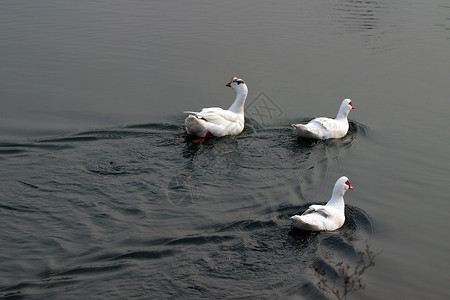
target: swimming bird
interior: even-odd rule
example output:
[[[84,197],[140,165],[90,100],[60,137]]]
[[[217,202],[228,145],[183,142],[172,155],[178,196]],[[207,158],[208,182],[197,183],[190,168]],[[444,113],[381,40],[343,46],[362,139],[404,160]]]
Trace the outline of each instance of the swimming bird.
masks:
[[[203,138],[195,141],[201,141],[211,136],[220,137],[228,135],[238,135],[243,131],[244,125],[244,106],[248,91],[247,86],[243,80],[233,76],[231,80],[226,86],[233,88],[236,92],[236,97],[233,103],[227,111],[218,107],[204,108],[199,112],[187,111],[183,112],[191,114],[185,119],[186,133]]]
[[[324,140],[334,138],[340,138],[344,137],[348,133],[349,125],[347,117],[351,109],[355,109],[350,99],[344,99],[341,105],[338,113],[335,119],[328,118],[324,117],[316,118],[312,120],[306,124],[291,124],[291,126],[295,128],[297,133],[300,137],[314,139],[319,139]]]
[[[339,229],[345,223],[345,216],[344,211],[345,205],[343,196],[348,189],[353,189],[348,178],[343,176],[337,180],[333,189],[332,196],[326,205],[310,205],[308,209],[301,215],[295,215],[290,218],[297,229],[308,231],[331,231]]]

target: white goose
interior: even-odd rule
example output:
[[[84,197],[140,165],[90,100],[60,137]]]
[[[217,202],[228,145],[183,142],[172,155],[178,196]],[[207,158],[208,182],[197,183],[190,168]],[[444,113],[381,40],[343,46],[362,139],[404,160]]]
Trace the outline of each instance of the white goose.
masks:
[[[316,118],[312,120],[307,124],[291,124],[291,126],[295,128],[299,136],[304,138],[319,139],[324,140],[334,138],[342,138],[347,134],[349,126],[347,117],[351,109],[355,109],[354,108],[350,99],[344,99],[340,107],[339,111],[335,119],[328,118],[324,117]]]
[[[345,205],[343,196],[348,189],[353,189],[348,178],[343,176],[336,181],[331,198],[326,205],[312,205],[301,215],[295,215],[290,218],[297,229],[308,231],[332,231],[340,228],[344,224],[345,218],[344,209]]]
[[[236,92],[236,98],[234,102],[227,111],[218,107],[204,108],[199,112],[184,111],[190,115],[185,120],[186,132],[189,134],[204,138],[211,136],[221,137],[227,135],[237,135],[241,133],[244,127],[244,105],[248,93],[248,89],[244,81],[234,76],[231,81],[226,86],[232,87]]]

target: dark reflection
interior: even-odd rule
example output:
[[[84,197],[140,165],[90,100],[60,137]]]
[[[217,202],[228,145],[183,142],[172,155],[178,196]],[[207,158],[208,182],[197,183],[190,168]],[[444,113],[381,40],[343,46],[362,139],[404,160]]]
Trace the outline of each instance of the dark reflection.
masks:
[[[182,157],[184,157],[185,161],[182,167],[174,177],[187,178],[186,182],[189,189],[189,196],[193,204],[201,199],[202,193],[198,192],[204,184],[211,185],[215,185],[221,182],[227,182],[239,174],[241,170],[246,150],[246,143],[245,139],[241,139],[234,137],[222,137],[220,138],[212,137],[201,143],[193,143],[188,139],[185,140],[182,150]]]
[[[366,127],[359,123],[351,121],[349,124],[349,131],[345,137],[338,139],[319,140],[302,138],[298,137],[293,133],[294,137],[290,143],[290,149],[295,155],[295,159],[299,164],[303,165],[309,161],[312,155],[315,159],[311,160],[317,164],[322,165],[327,162],[331,162],[345,155],[345,153],[353,144],[357,137],[366,137],[368,131]],[[313,167],[311,166],[305,169],[309,169]]]
[[[340,139],[319,140],[305,139],[297,137],[294,132],[290,133],[292,137],[288,146],[293,155],[292,159],[295,163],[297,176],[299,178],[300,186],[297,191],[303,199],[308,199],[308,194],[314,191],[314,188],[321,185],[324,179],[328,176],[329,170],[333,168],[335,164],[345,158],[356,140],[360,137],[366,137],[368,130],[364,125],[356,122],[350,121],[348,134]],[[310,120],[304,120],[305,123]]]
[[[194,142],[198,137],[188,135],[183,139],[184,146],[182,150],[183,157],[188,159],[187,169],[196,171],[202,174],[206,174],[216,176],[227,174],[237,174],[243,162],[243,158],[248,150],[249,146],[252,142],[249,138],[260,128],[259,124],[250,119],[246,119],[245,127],[242,133],[236,136],[211,137],[200,143]]]

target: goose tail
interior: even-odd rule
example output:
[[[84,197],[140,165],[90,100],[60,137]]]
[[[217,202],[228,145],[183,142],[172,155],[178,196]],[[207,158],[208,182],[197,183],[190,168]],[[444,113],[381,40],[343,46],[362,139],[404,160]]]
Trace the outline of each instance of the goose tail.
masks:
[[[305,218],[305,216],[295,215],[291,217],[290,218],[295,228],[306,231],[317,231],[321,230],[317,224],[315,224],[309,223],[307,219],[309,219],[310,218]]]
[[[317,133],[312,131],[311,130],[307,125],[301,124],[291,124],[292,127],[295,128],[296,131],[299,136],[304,138],[308,138],[315,139],[319,138]]]
[[[185,124],[187,132],[192,135],[195,135],[199,137],[205,137],[208,132],[208,131],[205,126],[205,121],[193,115],[189,115],[185,120]]]

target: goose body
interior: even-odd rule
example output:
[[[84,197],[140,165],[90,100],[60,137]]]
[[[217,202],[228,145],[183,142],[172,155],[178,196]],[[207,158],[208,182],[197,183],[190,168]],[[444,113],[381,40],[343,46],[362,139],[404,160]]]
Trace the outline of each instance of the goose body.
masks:
[[[344,137],[348,133],[349,125],[347,117],[351,109],[355,109],[354,108],[350,99],[344,99],[340,107],[339,111],[335,119],[323,117],[316,118],[312,120],[306,124],[292,124],[291,126],[295,128],[297,133],[300,137],[313,139],[317,139],[324,140],[334,138],[340,138]]]
[[[312,205],[301,215],[295,215],[290,218],[297,229],[308,231],[331,231],[339,229],[345,223],[345,216],[344,211],[345,205],[343,196],[348,189],[353,189],[347,177],[343,176],[336,181],[331,198],[326,205]]]
[[[234,76],[231,81],[226,85],[236,90],[236,97],[234,102],[227,111],[218,107],[204,108],[199,112],[186,111],[183,113],[188,113],[189,115],[185,120],[185,124],[187,133],[193,135],[203,138],[209,136],[213,136],[220,137],[228,135],[237,135],[241,133],[244,127],[244,105],[248,93],[248,89],[244,81]]]

